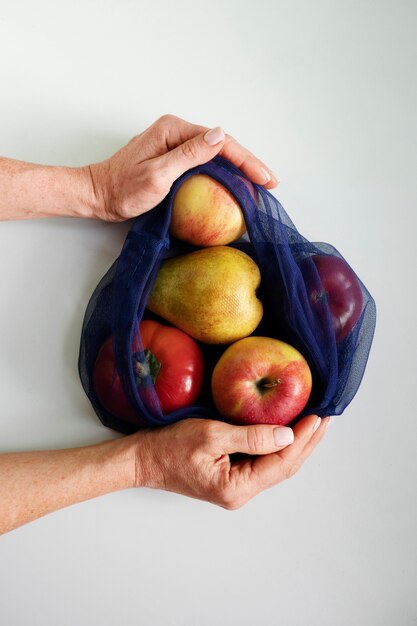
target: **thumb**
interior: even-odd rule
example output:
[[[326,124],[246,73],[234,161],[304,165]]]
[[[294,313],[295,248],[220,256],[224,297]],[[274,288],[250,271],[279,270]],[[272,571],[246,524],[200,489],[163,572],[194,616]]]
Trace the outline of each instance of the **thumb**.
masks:
[[[176,147],[176,148],[155,159],[157,161],[161,171],[170,179],[171,184],[186,171],[192,168],[205,163],[209,161],[221,151],[225,141],[225,133],[219,126],[204,133],[199,134]]]
[[[294,434],[292,428],[281,426],[273,426],[266,424],[259,424],[247,426],[233,426],[225,424],[226,428],[224,432],[223,446],[226,453],[233,453],[238,452],[255,455],[263,455],[276,452],[284,448],[293,443],[294,439]]]

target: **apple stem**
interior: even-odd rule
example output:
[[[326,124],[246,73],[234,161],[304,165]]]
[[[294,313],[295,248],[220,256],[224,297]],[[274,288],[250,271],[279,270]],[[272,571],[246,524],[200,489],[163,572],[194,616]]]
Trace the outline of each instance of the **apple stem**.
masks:
[[[270,382],[262,383],[262,385],[260,385],[264,388],[272,388],[276,386],[281,383],[281,380],[279,379],[275,379]]]

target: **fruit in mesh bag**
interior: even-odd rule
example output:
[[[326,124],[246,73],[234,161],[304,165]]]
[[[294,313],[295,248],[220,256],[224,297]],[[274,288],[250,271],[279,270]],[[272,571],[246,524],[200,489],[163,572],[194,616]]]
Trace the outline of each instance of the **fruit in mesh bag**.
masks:
[[[173,204],[170,228],[170,233],[178,238],[194,245],[203,247],[210,246],[225,245],[241,237],[246,230],[244,217],[239,205],[231,193],[221,184],[211,177],[201,174],[195,174],[186,179],[181,185],[176,193]]]
[[[311,306],[320,316],[324,305],[328,308],[337,343],[343,341],[352,330],[362,313],[363,301],[362,289],[354,272],[345,260],[335,255],[315,254],[310,257],[316,267],[321,284],[319,289],[315,283],[314,287],[307,285]],[[304,259],[300,264],[300,269],[308,274],[308,265],[309,259]]]
[[[199,250],[163,261],[157,274],[147,305],[148,309],[167,320],[196,339],[211,344],[221,344],[230,343],[251,334],[260,323],[263,313],[263,305],[256,295],[261,278],[258,266],[248,255],[237,249],[225,246],[217,246]]]
[[[202,388],[204,366],[202,353],[196,342],[184,332],[176,328],[163,325],[151,320],[142,320],[139,326],[142,349],[138,335],[134,337],[132,345],[132,363],[137,387],[145,391],[149,385],[149,378],[152,380],[163,414],[188,406],[194,403]],[[109,337],[102,346],[98,354],[93,371],[93,384],[96,395],[103,407],[115,416],[133,422],[138,422],[138,416],[129,402],[115,368],[115,359],[113,350],[112,337]]]
[[[307,362],[300,352],[288,344],[276,339],[267,337],[251,336],[238,341],[227,348],[215,366],[212,376],[212,392],[214,403],[222,416],[237,424],[249,424],[264,423],[282,425],[288,424],[305,408],[311,392],[312,384],[311,372]]]

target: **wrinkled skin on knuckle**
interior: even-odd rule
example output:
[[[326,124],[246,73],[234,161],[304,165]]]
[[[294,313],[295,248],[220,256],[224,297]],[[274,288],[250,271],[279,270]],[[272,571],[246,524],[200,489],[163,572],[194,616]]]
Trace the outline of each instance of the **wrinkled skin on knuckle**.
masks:
[[[201,424],[200,439],[200,443],[206,448],[212,447],[215,443],[219,441],[219,435],[217,425],[211,421],[206,421]]]
[[[198,160],[198,150],[196,144],[192,141],[188,141],[182,144],[181,145],[181,149],[184,156],[187,160],[195,161]]]
[[[167,152],[169,149],[167,142],[167,137],[171,128],[179,122],[179,118],[169,114],[165,114],[160,117],[150,128],[150,136],[155,147],[165,146]]]
[[[154,154],[159,155],[169,151],[169,147],[167,141],[168,129],[166,125],[158,125],[150,129],[148,140],[148,146],[150,145]]]
[[[247,428],[246,435],[247,443],[250,454],[258,454],[260,450],[262,450],[265,448],[266,440],[264,431],[262,429],[254,427]]]
[[[178,121],[179,118],[178,118],[174,115],[167,113],[168,114],[164,114],[157,119],[154,125],[157,126],[166,126]]]

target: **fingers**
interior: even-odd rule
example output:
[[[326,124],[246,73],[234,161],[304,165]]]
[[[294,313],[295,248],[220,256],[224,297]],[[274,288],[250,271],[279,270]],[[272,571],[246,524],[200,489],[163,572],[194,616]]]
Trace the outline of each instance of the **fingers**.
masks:
[[[225,141],[225,134],[221,128],[217,127],[196,136],[181,144],[172,150],[153,160],[153,166],[159,170],[164,178],[164,183],[169,186],[180,176],[188,170],[209,161],[219,153]]]
[[[215,454],[223,453],[230,454],[238,452],[253,455],[264,455],[279,451],[290,445],[294,440],[294,434],[291,428],[261,424],[246,426],[235,426],[224,423],[221,424],[217,440],[217,448]]]
[[[327,428],[333,421],[333,417],[327,417],[322,419],[318,429],[306,444],[304,447],[297,460],[297,465],[301,466],[304,462],[311,454],[316,446],[321,440],[326,432]]]
[[[161,150],[160,155],[167,151],[171,151],[183,143],[195,137],[208,131],[208,127],[194,124],[173,115],[165,115],[155,122],[155,124],[150,128],[158,129],[156,134],[158,135],[161,141]]]
[[[328,421],[328,417],[322,420],[315,415],[303,417],[294,427],[294,440],[293,444],[280,451],[275,454],[271,454],[254,459],[251,463],[251,473],[250,477],[252,496],[260,491],[294,475],[300,468],[302,464],[312,452],[324,435]]]
[[[210,129],[204,126],[193,124],[175,116],[169,115],[164,115],[151,126],[142,136],[145,136],[151,150],[147,158],[156,158],[174,150],[198,136],[204,135]],[[240,169],[251,181],[264,186],[268,189],[276,187],[279,181],[267,166],[258,159],[248,150],[242,146],[230,135],[225,135],[224,144],[211,156],[207,160],[219,153]],[[207,161],[193,162],[193,166],[202,164]],[[179,175],[187,171],[183,169]]]
[[[279,456],[285,464],[290,465],[296,462],[298,458],[305,446],[311,439],[320,426],[321,422],[321,418],[315,415],[310,415],[300,420],[294,427],[294,443],[289,450],[281,452]]]
[[[269,168],[258,159],[248,150],[242,146],[232,137],[228,135],[224,146],[219,153],[226,158],[239,168],[251,181],[264,186],[269,189],[275,187],[279,184],[279,180],[272,172]]]

